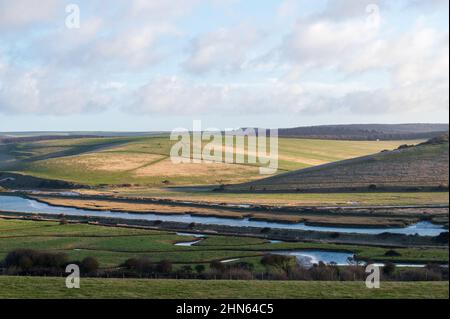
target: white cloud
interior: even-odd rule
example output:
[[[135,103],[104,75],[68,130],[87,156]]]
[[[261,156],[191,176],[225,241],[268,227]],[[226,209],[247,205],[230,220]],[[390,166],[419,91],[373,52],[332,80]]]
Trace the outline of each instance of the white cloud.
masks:
[[[408,114],[415,113],[420,114],[425,112],[430,113],[437,112],[448,111],[449,100],[448,95],[448,84],[440,84],[434,83],[429,85],[424,84],[418,85],[417,84],[401,86],[393,88],[380,89],[369,91],[356,91],[346,95],[343,97],[329,102],[338,109],[346,109],[355,114],[389,114],[393,115],[398,114]]]
[[[389,10],[390,1],[382,0],[341,0],[337,1],[333,0],[329,0],[325,9],[316,18],[326,19],[336,21],[341,21],[355,18],[360,19],[366,19],[368,15],[370,15],[372,11],[371,9],[376,8],[381,15],[384,10]]]
[[[336,22],[325,20],[319,20],[310,23],[300,22],[295,26],[294,30],[286,39],[281,50],[283,55],[295,63],[310,67],[333,67],[343,63],[343,61],[350,60],[356,52],[361,50],[364,46],[372,43],[376,37],[377,29],[370,26],[363,20]]]
[[[165,20],[170,19],[188,14],[195,6],[199,4],[203,0],[187,0],[179,1],[175,4],[174,2],[162,0],[131,0],[129,7],[129,15],[134,18],[139,17],[143,17],[150,20]]]
[[[221,17],[217,23],[193,21],[192,15],[187,21],[179,22],[192,13],[197,6],[208,3],[207,10],[223,9],[231,3],[237,9],[237,0],[215,0],[213,5],[204,0],[185,0],[175,3],[163,0],[109,1],[107,8],[102,1],[81,1],[81,29],[64,29],[65,10],[61,10],[60,21],[54,18],[63,2],[50,0],[39,2],[21,0],[15,1],[0,0],[0,30],[2,36],[10,30],[18,31],[21,39],[17,43],[10,37],[2,37],[0,63],[0,112],[28,114],[73,114],[102,111],[121,105],[123,111],[138,114],[273,114],[321,114],[331,112],[361,114],[398,114],[402,112],[427,112],[448,109],[449,55],[448,29],[440,29],[432,22],[412,11],[432,12],[432,17],[444,5],[443,1],[404,0],[408,21],[397,22],[389,16],[392,2],[384,0],[351,0],[329,1],[324,8],[311,6],[309,0],[300,1],[285,0],[273,15],[273,22],[264,15],[264,23],[256,22],[245,12]],[[381,24],[372,24],[366,5],[377,3],[381,12]],[[306,1],[309,5],[306,13],[301,10]],[[244,16],[234,27],[219,27],[235,23]],[[405,25],[417,17],[416,25]],[[293,16],[301,17],[291,26]],[[224,75],[219,84],[213,80]],[[180,54],[181,48],[186,48],[185,55]],[[398,12],[393,18],[401,19]],[[105,8],[101,12],[92,9]],[[191,74],[199,76],[192,80]]]
[[[224,28],[199,36],[191,41],[188,59],[183,64],[184,68],[189,72],[201,74],[211,71],[218,71],[224,73],[236,72],[242,70],[243,66],[248,60],[250,51],[259,44],[264,37],[264,33],[248,25],[242,25],[232,28]]]
[[[67,76],[53,70],[48,70],[40,68],[26,69],[10,66],[1,68],[0,77],[0,113],[13,114],[41,114],[64,115],[97,112],[105,109],[112,104],[111,93],[111,89],[101,88],[96,82],[81,78]]]
[[[136,114],[194,115],[209,114],[271,114],[275,113],[298,114],[305,113],[314,115],[327,110],[332,110],[334,105],[325,103],[345,95],[356,88],[361,89],[357,84],[328,85],[317,83],[294,83],[284,82],[277,79],[271,79],[254,84],[242,83],[196,83],[175,76],[156,78],[131,94],[134,98],[131,104],[124,107],[126,111],[130,110]]]
[[[45,22],[50,18],[54,16],[58,8],[61,8],[62,3],[57,0],[42,0],[38,1],[22,0],[16,0],[12,1],[8,0],[0,0],[0,28],[15,28],[27,26],[33,23],[40,22]],[[65,14],[63,10],[61,14]]]
[[[163,53],[158,50],[158,41],[161,37],[171,35],[178,35],[177,29],[169,25],[163,25],[159,26],[149,25],[150,26],[132,27],[121,30],[115,36],[103,38],[96,41],[90,51],[93,62],[98,63],[115,64],[124,66],[135,67],[147,67],[157,62],[163,58]]]
[[[342,109],[358,114],[374,114],[378,113],[395,114],[402,112],[415,112],[444,111],[448,109],[449,75],[449,49],[448,30],[431,27],[423,17],[418,17],[415,25],[406,32],[385,32],[390,29],[388,23],[375,27],[354,13],[345,11],[346,4],[352,4],[351,0],[342,2],[337,6],[328,7],[325,15],[317,15],[313,18],[300,20],[291,33],[285,40],[279,51],[281,56],[290,60],[293,66],[288,77],[289,81],[305,81],[305,74],[339,74],[342,78],[363,79],[364,75],[384,73],[387,81],[376,84],[372,83],[372,88],[357,90],[336,98],[329,95],[326,100],[331,109]]]

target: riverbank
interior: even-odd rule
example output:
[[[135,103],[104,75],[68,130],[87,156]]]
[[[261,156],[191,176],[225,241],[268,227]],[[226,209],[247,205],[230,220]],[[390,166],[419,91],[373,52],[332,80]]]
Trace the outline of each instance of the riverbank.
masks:
[[[277,221],[256,220],[249,214],[244,217],[239,217],[235,216],[231,218],[221,215],[219,211],[215,212],[216,215],[211,216],[198,214],[194,211],[178,210],[177,213],[171,211],[164,213],[157,211],[145,211],[154,204],[143,204],[139,213],[124,211],[115,208],[110,205],[116,205],[111,201],[102,201],[109,206],[109,210],[105,209],[95,201],[85,200],[81,200],[86,208],[71,207],[71,205],[65,205],[66,200],[73,201],[78,200],[70,197],[62,199],[58,198],[54,199],[51,204],[33,196],[22,195],[18,196],[10,196],[6,195],[0,196],[0,203],[4,211],[10,211],[30,213],[59,214],[74,216],[80,216],[105,217],[129,220],[141,220],[167,222],[178,222],[192,224],[221,225],[239,227],[250,227],[286,229],[323,232],[338,233],[354,233],[378,235],[385,233],[426,236],[437,236],[447,229],[443,226],[436,225],[427,219],[408,226],[402,225],[402,227],[374,227],[374,225],[366,227],[355,224],[348,226],[338,224],[334,226],[328,226],[307,222],[291,222],[289,223]],[[339,213],[326,217],[332,220],[338,219]],[[130,205],[126,204],[128,208],[132,208],[139,204]],[[398,222],[403,223],[403,218],[397,217]],[[346,218],[360,220],[356,217],[343,217]],[[381,219],[377,217],[376,220]]]
[[[238,219],[248,219],[252,221],[262,221],[289,224],[303,223],[310,226],[340,227],[395,228],[405,227],[423,220],[429,221],[439,225],[448,226],[448,217],[449,212],[448,205],[381,206],[313,207],[275,206],[242,204],[238,205],[210,203],[195,201],[179,201],[170,199],[100,195],[77,194],[77,196],[58,193],[44,193],[43,192],[4,192],[0,194],[6,196],[20,196],[33,199],[52,206],[75,208],[87,210],[119,212],[142,214],[154,213],[164,215],[176,215],[189,214],[193,216]]]

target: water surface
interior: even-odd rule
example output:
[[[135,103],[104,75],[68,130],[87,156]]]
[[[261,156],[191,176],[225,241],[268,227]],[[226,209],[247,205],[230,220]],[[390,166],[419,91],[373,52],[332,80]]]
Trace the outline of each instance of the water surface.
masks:
[[[95,211],[65,207],[57,207],[53,206],[33,200],[15,196],[0,196],[0,210],[30,213],[40,213],[63,214],[70,216],[84,216],[107,217],[132,220],[169,221],[173,222],[194,223],[212,225],[224,225],[246,227],[266,227],[282,229],[292,229],[316,231],[344,233],[379,234],[387,232],[392,233],[413,235],[416,234],[423,236],[436,236],[447,230],[442,226],[433,224],[429,222],[422,222],[403,228],[378,228],[356,227],[313,226],[305,225],[304,223],[290,224],[262,221],[254,221],[247,219],[238,219],[209,217],[193,216],[188,214],[178,215],[171,215],[147,213],[143,214],[114,212],[106,211]]]

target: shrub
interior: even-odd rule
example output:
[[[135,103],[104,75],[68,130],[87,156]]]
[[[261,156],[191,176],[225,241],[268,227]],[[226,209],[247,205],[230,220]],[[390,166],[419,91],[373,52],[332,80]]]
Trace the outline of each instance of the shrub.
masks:
[[[203,273],[205,271],[206,267],[203,265],[199,265],[201,264],[195,266],[195,271],[199,274]]]
[[[384,266],[383,267],[383,273],[388,276],[389,276],[393,275],[396,269],[396,265],[395,264],[390,262],[386,262]]]
[[[226,268],[226,266],[222,263],[219,261],[212,261],[210,264],[210,268],[214,270],[216,270],[220,272],[223,272]]]
[[[145,257],[141,257],[139,258],[131,258],[125,261],[122,265],[124,267],[129,270],[131,270],[137,273],[142,274],[146,274],[154,272],[154,268],[153,264],[149,258]]]
[[[303,281],[312,280],[312,275],[311,277],[310,269],[307,268],[302,266],[297,266],[299,267],[293,267],[289,273],[288,277],[289,277],[290,280],[301,280]]]
[[[230,268],[226,274],[229,279],[240,280],[249,280],[253,279],[253,276],[251,271],[243,269],[237,268]]]
[[[87,257],[83,259],[80,265],[81,270],[85,273],[92,273],[97,271],[99,267],[99,263],[96,258],[92,257]]]
[[[435,265],[430,267],[428,266],[424,268],[413,268],[399,271],[399,280],[406,281],[442,281],[443,279],[448,280],[448,276],[444,275],[447,270]]]
[[[163,259],[157,264],[156,269],[158,272],[163,273],[171,273],[172,271],[173,266],[171,261],[166,259]]]
[[[313,280],[322,281],[333,281],[338,279],[338,268],[334,266],[328,266],[321,262],[320,261],[318,265],[314,265],[310,270],[311,276]]]
[[[437,243],[444,244],[448,244],[449,242],[449,232],[442,232],[437,236],[432,239]]]
[[[64,268],[67,264],[67,255],[60,253],[43,252],[30,249],[19,249],[9,252],[4,260],[3,264],[5,268],[13,268],[20,272],[23,271],[32,271],[39,268],[43,270],[46,269],[50,271],[53,270],[60,270]]]
[[[183,274],[188,275],[192,274],[193,273],[193,269],[190,265],[186,265],[180,268],[179,273],[183,275]]]
[[[245,262],[240,262],[232,265],[233,268],[247,270],[249,271],[253,271],[254,267],[255,266],[251,263]]]
[[[272,254],[268,254],[268,255],[263,256],[260,263],[266,267],[271,267],[280,269],[286,272],[287,274],[291,268],[291,264],[292,259],[288,256]]]
[[[385,252],[384,256],[391,257],[397,257],[401,256],[401,254],[394,250],[389,250]]]
[[[365,269],[364,267],[356,266],[349,266],[347,267],[343,267],[339,269],[338,278],[342,281],[351,281],[364,280],[366,277]]]

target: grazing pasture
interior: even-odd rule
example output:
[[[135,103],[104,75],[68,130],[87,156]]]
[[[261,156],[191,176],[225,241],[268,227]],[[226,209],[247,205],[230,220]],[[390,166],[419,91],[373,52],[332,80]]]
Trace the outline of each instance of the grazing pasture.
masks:
[[[156,280],[134,279],[102,279],[86,278],[81,280],[81,289],[66,289],[64,278],[39,277],[14,277],[0,276],[0,298],[39,298],[56,299],[60,298],[117,299],[203,299],[238,299],[242,298],[275,299],[341,299],[346,298],[359,299],[449,299],[449,282],[383,282],[380,289],[367,289],[363,282],[326,282],[304,281],[258,281],[222,280],[218,281],[186,280]]]
[[[129,258],[138,257],[147,257],[156,262],[169,258],[176,266],[204,264],[207,268],[212,261],[240,258],[249,258],[254,265],[255,269],[264,270],[258,260],[269,251],[308,249],[354,252],[359,258],[380,261],[396,261],[416,263],[425,263],[429,262],[448,263],[448,248],[402,248],[396,249],[400,256],[386,256],[387,248],[364,246],[298,242],[291,242],[271,243],[267,240],[247,237],[228,237],[216,235],[210,235],[205,239],[192,246],[175,246],[179,242],[187,242],[197,240],[192,236],[181,236],[172,232],[140,229],[133,229],[82,224],[70,224],[62,225],[57,222],[0,219],[0,260],[4,258],[7,253],[15,249],[23,248],[66,253],[72,260],[80,260],[89,256],[96,257],[102,268],[116,267]]]

